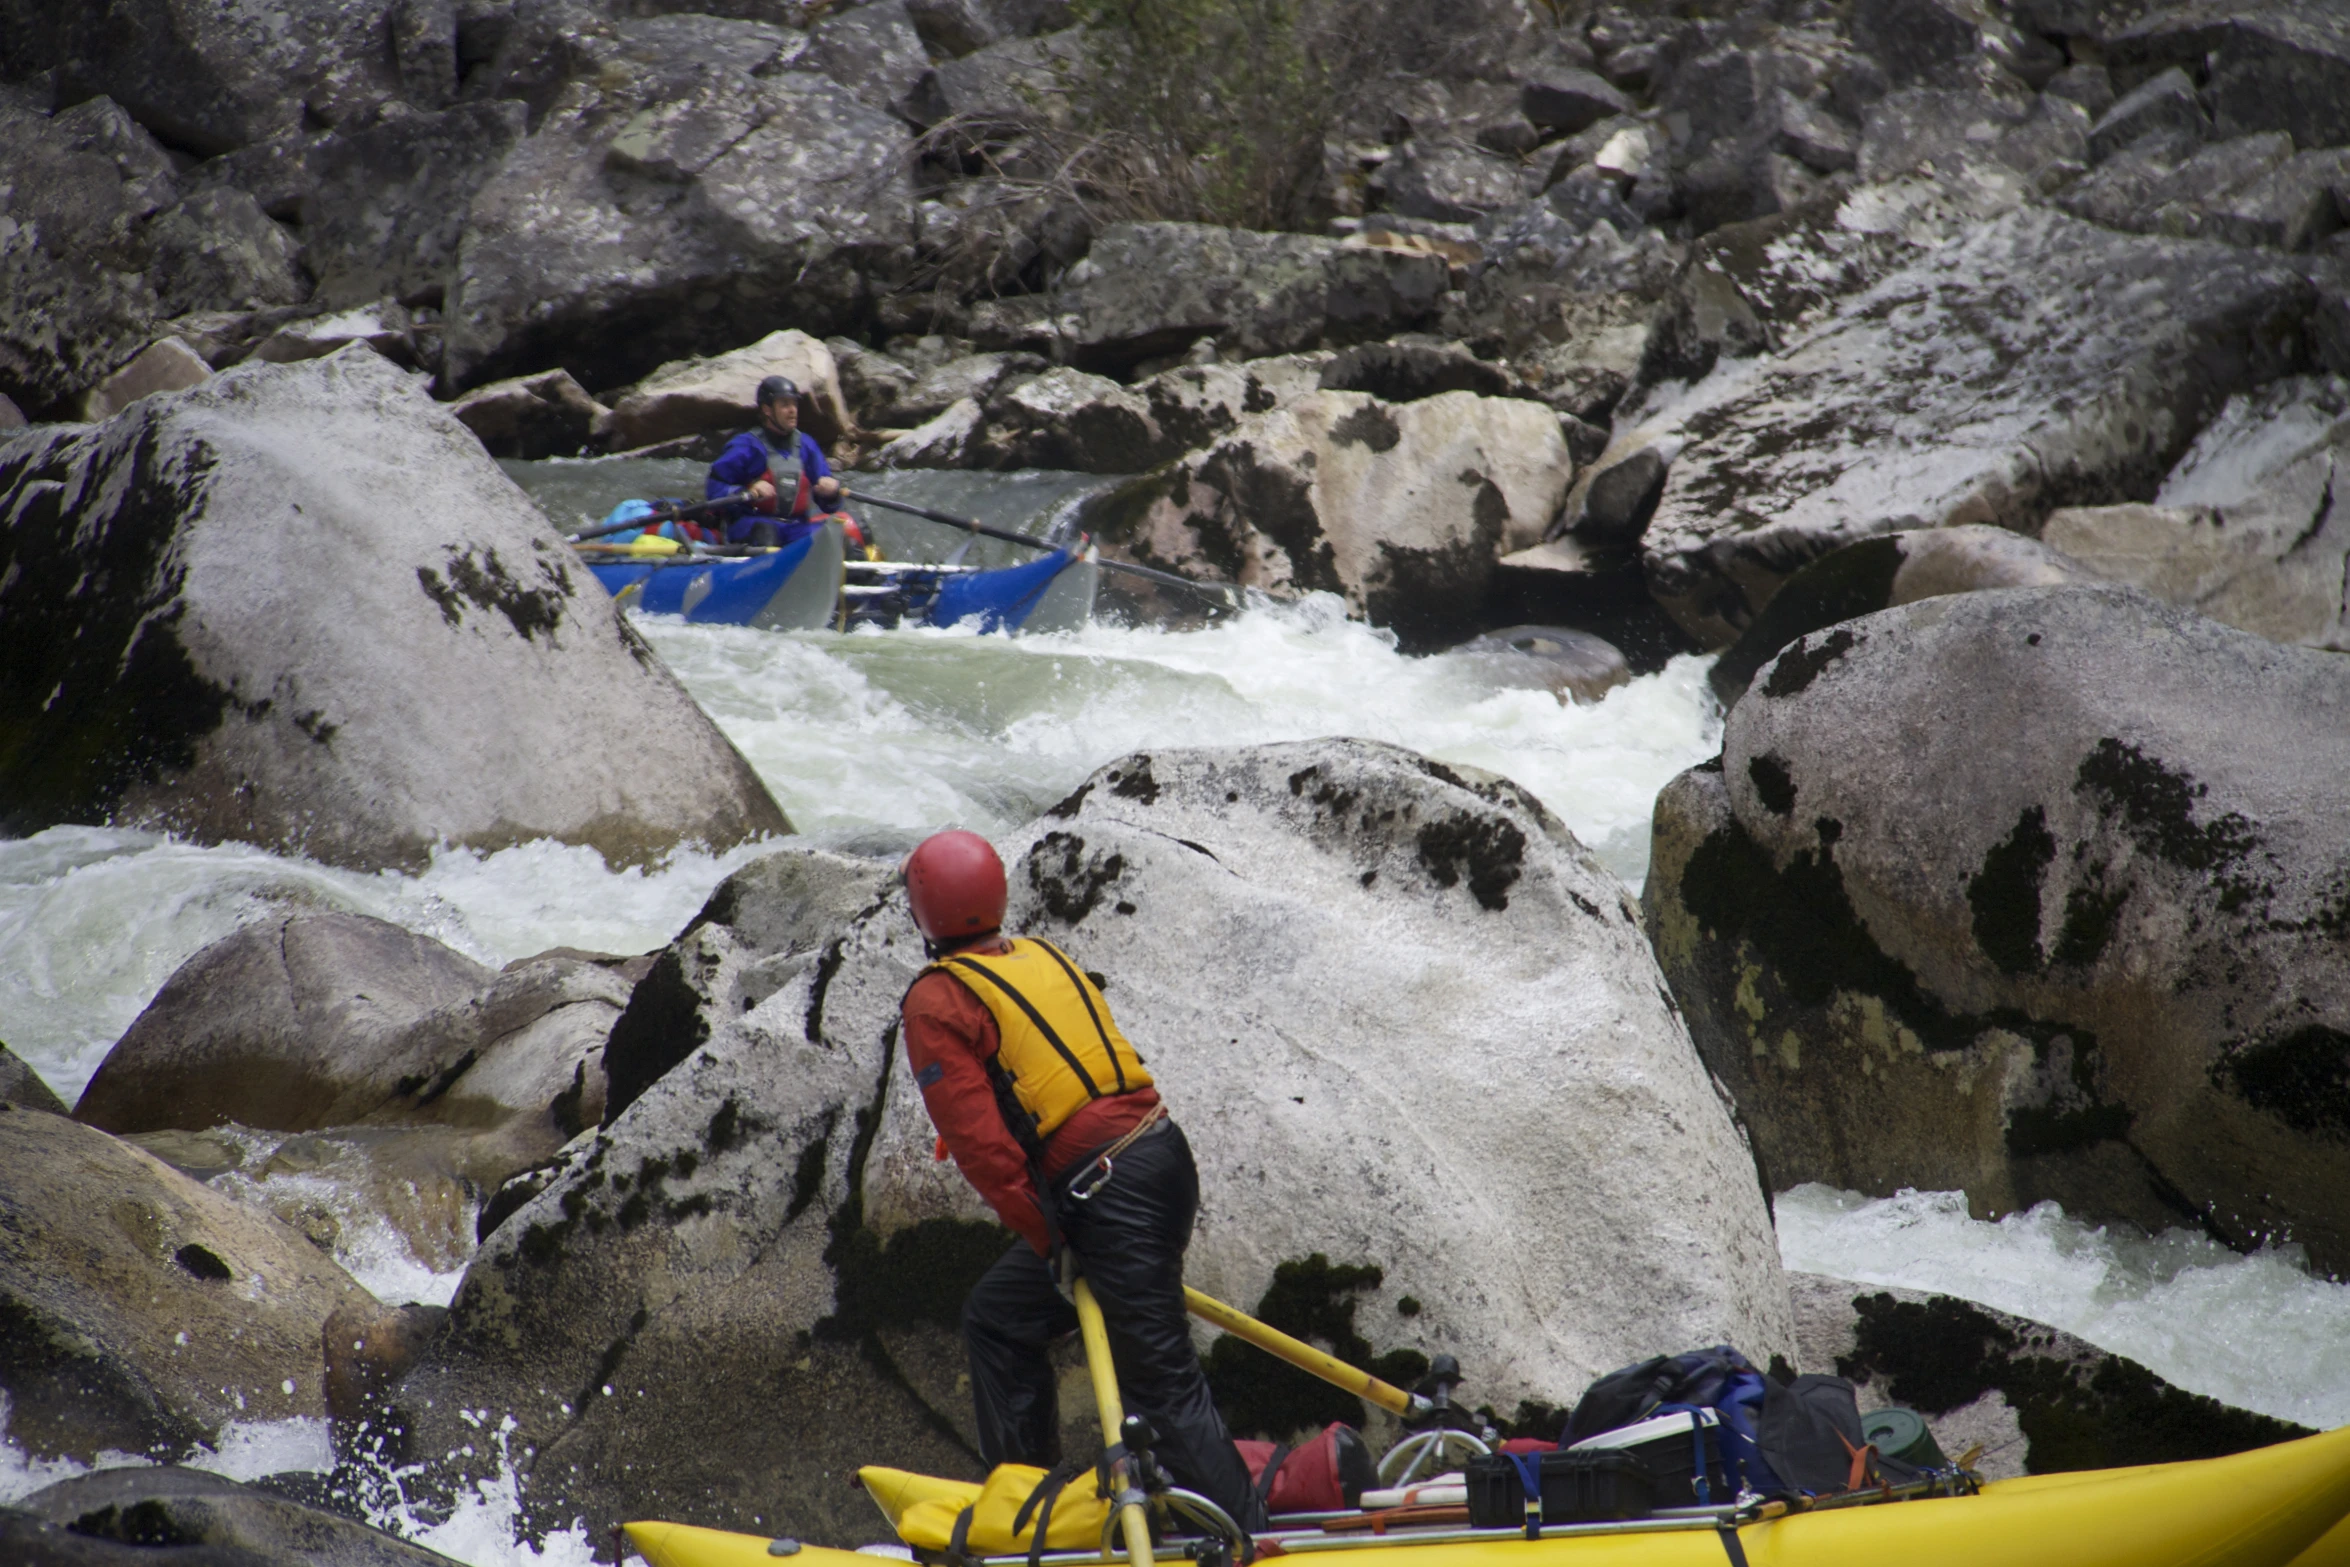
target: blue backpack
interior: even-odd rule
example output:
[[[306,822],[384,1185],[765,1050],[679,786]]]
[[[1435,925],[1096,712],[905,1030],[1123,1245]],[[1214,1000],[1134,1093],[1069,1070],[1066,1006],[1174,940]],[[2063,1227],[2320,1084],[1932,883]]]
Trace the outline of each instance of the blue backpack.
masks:
[[[1563,1447],[1658,1415],[1712,1409],[1720,1423],[1709,1430],[1718,1443],[1718,1466],[1707,1459],[1708,1428],[1697,1424],[1690,1433],[1695,1452],[1695,1485],[1700,1506],[1710,1501],[1709,1472],[1721,1472],[1733,1489],[1769,1494],[1789,1490],[1761,1455],[1757,1439],[1768,1386],[1765,1376],[1732,1347],[1721,1344],[1708,1349],[1644,1361],[1600,1377],[1581,1395],[1560,1441]]]

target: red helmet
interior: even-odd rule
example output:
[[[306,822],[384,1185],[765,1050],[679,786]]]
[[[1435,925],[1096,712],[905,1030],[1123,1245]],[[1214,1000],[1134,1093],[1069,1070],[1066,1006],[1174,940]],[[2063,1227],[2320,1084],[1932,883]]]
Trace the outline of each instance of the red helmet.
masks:
[[[966,830],[949,830],[926,839],[907,858],[904,869],[914,921],[925,938],[936,946],[958,943],[995,932],[1002,924],[1007,898],[1006,874],[1001,860],[986,839]]]

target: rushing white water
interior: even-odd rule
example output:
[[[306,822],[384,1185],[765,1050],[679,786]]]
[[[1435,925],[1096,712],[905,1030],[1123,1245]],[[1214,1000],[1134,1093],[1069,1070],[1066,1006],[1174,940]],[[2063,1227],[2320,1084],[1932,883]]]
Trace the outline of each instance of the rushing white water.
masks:
[[[1775,1208],[1782,1257],[1788,1267],[1862,1282],[1950,1294],[2057,1327],[2143,1364],[2180,1388],[2322,1430],[2350,1423],[2350,1286],[2312,1277],[2297,1246],[2240,1255],[2198,1234],[2176,1229],[2151,1238],[2126,1226],[2092,1226],[2070,1218],[2053,1202],[1992,1222],[1969,1219],[1963,1192],[1910,1192],[1875,1200],[1814,1184],[1779,1195]]]
[[[1645,871],[1648,814],[1657,788],[1718,746],[1719,723],[1697,659],[1682,659],[1590,706],[1563,705],[1545,691],[1491,689],[1461,660],[1401,656],[1383,633],[1349,620],[1325,596],[1190,632],[1098,626],[1067,636],[1014,639],[944,631],[786,635],[652,618],[639,623],[695,696],[740,747],[810,839],[837,848],[894,854],[942,825],[999,833],[1029,819],[1106,760],[1136,747],[1241,743],[1348,733],[1390,740],[1447,760],[1501,771],[1533,790],[1627,880]],[[367,912],[423,932],[493,965],[557,945],[632,953],[668,941],[728,870],[759,852],[681,853],[656,869],[611,871],[592,851],[540,842],[488,855],[444,851],[421,876],[355,874],[242,846],[199,847],[116,829],[63,828],[0,844],[0,1037],[71,1103],[114,1041],[182,960],[244,923],[296,908]]]

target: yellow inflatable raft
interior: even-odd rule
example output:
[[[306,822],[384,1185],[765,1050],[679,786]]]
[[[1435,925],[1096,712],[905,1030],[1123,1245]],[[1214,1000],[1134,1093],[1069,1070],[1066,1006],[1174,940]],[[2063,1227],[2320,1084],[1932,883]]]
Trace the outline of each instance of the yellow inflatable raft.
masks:
[[[1974,1495],[1847,1506],[1747,1523],[1736,1534],[1750,1567],[2350,1567],[2350,1427],[2324,1434],[2213,1460],[1994,1481]],[[1533,1542],[1501,1531],[1444,1530],[1422,1544],[1402,1530],[1375,1538],[1307,1530],[1275,1532],[1285,1555],[1341,1554],[1329,1567],[1724,1567],[1729,1558],[1718,1530],[1710,1524],[1656,1520],[1634,1525],[1558,1527]],[[662,1522],[625,1524],[626,1535],[651,1567],[774,1567],[787,1554],[793,1567],[875,1567],[873,1556]],[[867,1489],[911,1539],[925,1534],[917,1515],[978,1500],[979,1485],[870,1469]],[[1062,1528],[1054,1527],[1048,1549],[1063,1551]],[[1179,1561],[1171,1546],[1160,1561]]]

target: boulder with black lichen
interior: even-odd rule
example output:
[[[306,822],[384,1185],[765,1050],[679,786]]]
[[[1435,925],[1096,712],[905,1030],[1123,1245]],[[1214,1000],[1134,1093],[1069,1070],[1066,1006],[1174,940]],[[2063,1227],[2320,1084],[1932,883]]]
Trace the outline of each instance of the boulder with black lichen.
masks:
[[[359,869],[422,865],[442,842],[488,849],[542,837],[594,847],[613,863],[643,863],[686,841],[721,846],[790,828],[755,774],[618,614],[537,509],[418,382],[370,351],[354,349],[299,364],[241,366],[189,391],[147,398],[102,426],[33,430],[0,447],[0,615],[21,631],[0,646],[0,794],[7,831],[100,821],[155,826],[204,842],[243,841]]]
[[[1767,1354],[1792,1348],[1792,1326],[1753,1163],[1680,1028],[1621,886],[1536,802],[1509,783],[1365,741],[1124,756],[1006,843],[1011,927],[1049,937],[1094,971],[1199,1154],[1204,1198],[1186,1275],[1221,1298],[1254,1303],[1321,1253],[1321,1282],[1362,1301],[1365,1344],[1380,1357],[1455,1350],[1497,1404],[1565,1399],[1597,1372],[1666,1346],[1731,1339]],[[392,1396],[376,1434],[426,1464],[425,1489],[489,1472],[458,1411],[488,1407],[513,1413],[525,1519],[692,1507],[710,1525],[755,1530],[787,1516],[800,1537],[846,1545],[871,1534],[863,1500],[828,1477],[883,1452],[927,1473],[976,1473],[956,1317],[968,1285],[1011,1243],[950,1165],[942,1165],[898,1036],[899,999],[926,962],[899,886],[812,853],[750,867],[679,945],[711,931],[776,951],[792,968],[779,990],[703,988],[707,1038],[546,1173],[489,1234],[439,1333]],[[1408,1125],[1378,1110],[1402,1097],[1416,1106]],[[1068,1402],[1073,1443],[1087,1410]]]
[[[2086,1220],[2121,1219],[2151,1230],[2193,1222],[2243,1248],[2290,1240],[2330,1271],[2350,1257],[2343,1065],[2350,1057],[2350,971],[2340,953],[2350,922],[2350,672],[2337,657],[2269,643],[2119,587],[2011,588],[1935,598],[1844,623],[1787,645],[1729,714],[1722,760],[1681,775],[1658,799],[1647,899],[1652,937],[1702,1053],[1735,1093],[1764,1163],[1781,1186],[1814,1180],[1868,1192],[1963,1190],[1980,1216],[2051,1198]]]

